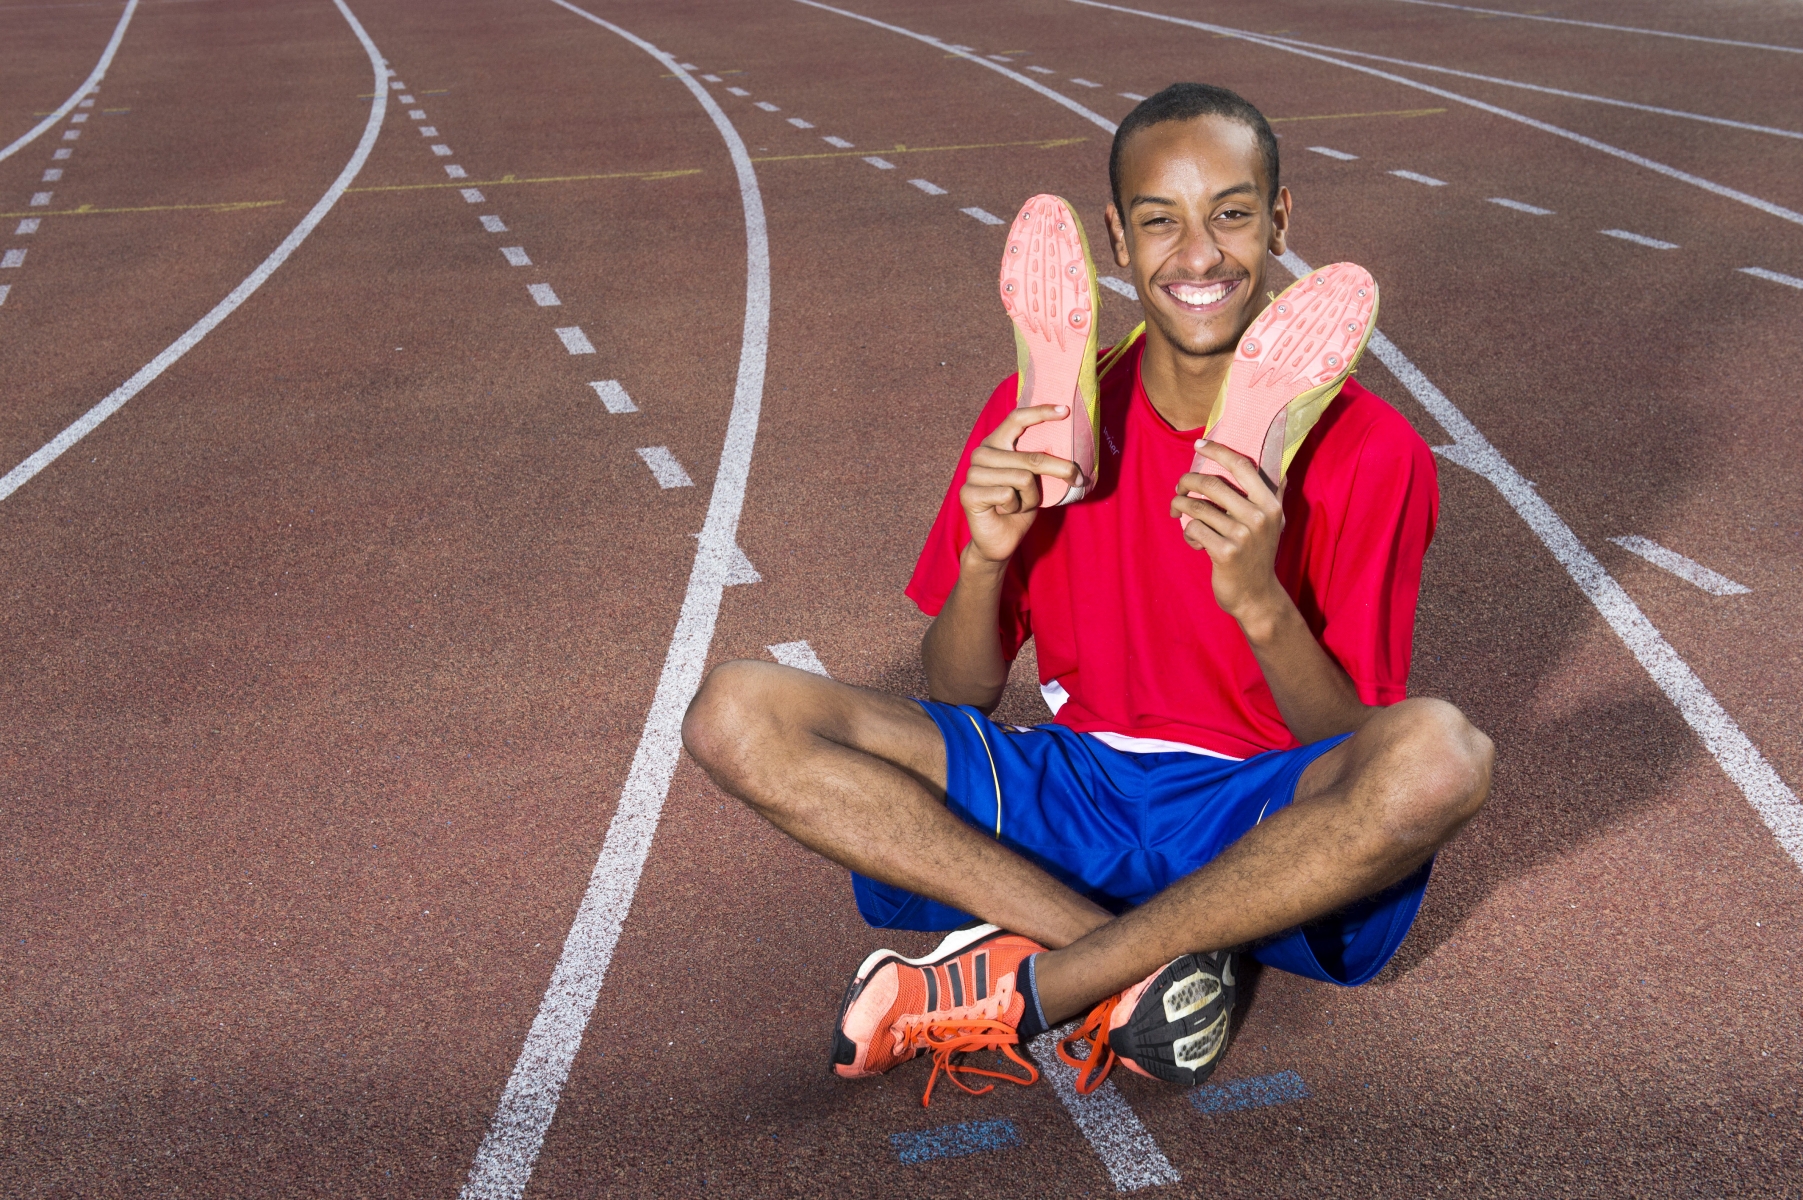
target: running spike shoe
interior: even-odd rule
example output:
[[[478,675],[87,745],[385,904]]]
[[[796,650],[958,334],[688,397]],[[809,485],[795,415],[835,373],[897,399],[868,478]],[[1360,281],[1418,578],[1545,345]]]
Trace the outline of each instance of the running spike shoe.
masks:
[[[1096,1006],[1076,1032],[1059,1041],[1058,1056],[1079,1071],[1075,1090],[1086,1095],[1101,1086],[1117,1060],[1136,1073],[1191,1088],[1211,1076],[1228,1041],[1229,1019],[1236,998],[1235,955],[1229,951],[1181,956],[1138,984]],[[1079,1042],[1088,1042],[1087,1054],[1079,1059],[1071,1050]]]
[[[1225,445],[1258,463],[1274,489],[1279,486],[1303,441],[1352,373],[1376,325],[1379,289],[1368,272],[1353,263],[1338,263],[1311,272],[1288,287],[1254,320],[1240,340],[1229,369],[1224,400],[1205,431],[1205,439]],[[1197,452],[1191,471],[1231,478],[1229,471]]]
[[[1029,427],[1016,442],[1016,450],[1044,452],[1075,463],[1083,476],[1074,488],[1059,479],[1041,476],[1042,505],[1050,507],[1079,501],[1095,487],[1100,414],[1096,377],[1098,296],[1095,269],[1081,224],[1069,204],[1055,195],[1043,194],[1029,198],[1011,225],[1001,264],[999,285],[1002,302],[1014,325],[1019,377],[1017,406],[1066,404],[1068,416]]]
[[[1018,1026],[1026,1004],[1016,987],[1017,973],[1023,960],[1045,948],[1026,938],[1003,932],[994,925],[980,925],[952,932],[930,955],[910,960],[890,950],[878,950],[865,959],[844,995],[834,1036],[832,1070],[844,1078],[863,1078],[883,1073],[925,1051],[934,1062],[921,1103],[927,1105],[940,1074],[967,1093],[984,1094],[995,1086],[972,1087],[961,1077],[973,1074],[1028,1085],[1038,1080],[1038,1069],[1018,1052]],[[966,1066],[964,1056],[980,1050],[996,1050],[1023,1070],[1025,1075]]]

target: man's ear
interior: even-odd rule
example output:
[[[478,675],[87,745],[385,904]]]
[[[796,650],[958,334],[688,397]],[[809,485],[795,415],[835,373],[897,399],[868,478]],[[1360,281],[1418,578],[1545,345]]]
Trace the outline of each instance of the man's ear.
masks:
[[[1280,257],[1285,253],[1292,206],[1292,197],[1287,187],[1280,187],[1272,207],[1272,230],[1268,248],[1272,255]]]
[[[1131,266],[1125,231],[1118,211],[1115,204],[1111,203],[1106,207],[1104,215],[1115,262],[1118,267],[1126,269]]]

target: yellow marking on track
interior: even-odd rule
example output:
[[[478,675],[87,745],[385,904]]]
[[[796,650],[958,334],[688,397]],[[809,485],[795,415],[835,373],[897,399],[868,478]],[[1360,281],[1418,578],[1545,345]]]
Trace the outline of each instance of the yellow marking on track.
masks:
[[[854,150],[778,156],[754,157],[752,162],[779,162],[847,157],[860,158],[896,154],[962,151],[980,149],[1019,147],[1037,147],[1043,149],[1050,149],[1086,142],[1087,137],[945,146],[911,147],[901,144],[886,148],[862,148]]]
[[[285,200],[265,200],[210,203],[101,208],[85,204],[69,209],[53,209],[37,208],[11,213],[0,213],[0,219],[54,216],[103,215],[183,211],[235,212],[284,204]]]
[[[1308,121],[1378,117],[1398,117],[1409,118],[1440,114],[1446,112],[1446,108],[1426,108],[1424,109],[1398,110],[1371,112],[1316,115],[1268,118],[1269,123]]]
[[[614,179],[637,179],[653,181],[698,174],[701,168],[686,169],[522,178],[509,174],[499,178],[482,180],[470,179],[416,184],[355,187],[346,189],[348,193],[396,192],[418,190],[458,189],[475,187],[586,181]]]

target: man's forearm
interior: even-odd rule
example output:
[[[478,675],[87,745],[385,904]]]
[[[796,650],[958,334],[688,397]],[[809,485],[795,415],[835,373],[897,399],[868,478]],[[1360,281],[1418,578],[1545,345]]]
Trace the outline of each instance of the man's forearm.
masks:
[[[1350,678],[1319,644],[1295,604],[1279,589],[1278,594],[1239,621],[1287,726],[1298,740],[1305,744],[1359,729],[1375,709],[1362,703]]]
[[[1003,656],[997,622],[1005,564],[991,563],[968,546],[960,558],[959,582],[922,641],[922,658],[928,677],[930,698],[938,701],[970,705],[988,713],[998,703],[1008,678],[1009,664]]]

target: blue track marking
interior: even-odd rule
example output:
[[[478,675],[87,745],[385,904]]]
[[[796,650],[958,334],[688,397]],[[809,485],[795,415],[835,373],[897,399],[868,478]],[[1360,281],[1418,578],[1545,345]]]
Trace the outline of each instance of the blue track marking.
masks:
[[[941,1158],[959,1157],[1018,1145],[1020,1140],[1014,1124],[1008,1120],[957,1123],[917,1132],[892,1133],[890,1140],[902,1164],[915,1164]]]
[[[1279,1105],[1308,1098],[1311,1094],[1298,1072],[1286,1070],[1277,1074],[1244,1078],[1219,1085],[1205,1085],[1196,1089],[1191,1096],[1191,1102],[1199,1112],[1210,1114]]]

